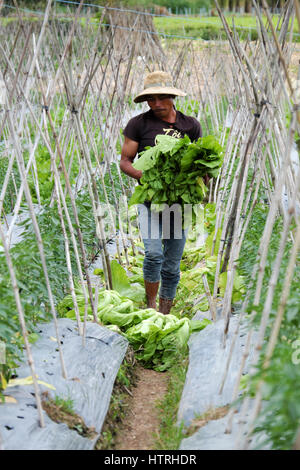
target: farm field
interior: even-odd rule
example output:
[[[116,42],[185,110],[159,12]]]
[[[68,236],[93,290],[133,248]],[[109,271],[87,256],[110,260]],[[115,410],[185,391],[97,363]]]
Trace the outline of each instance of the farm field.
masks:
[[[226,34],[221,19],[216,16],[182,16],[178,15],[164,16],[157,16],[153,15],[153,22],[157,35],[169,39],[175,40],[181,38],[199,39],[204,41],[223,40],[227,39]],[[235,28],[241,40],[255,40],[258,38],[257,27],[257,20],[255,16],[250,14],[243,16],[239,14],[228,14],[224,15],[230,28]],[[288,32],[292,30],[294,34],[293,41],[296,43],[300,42],[300,34],[298,25],[291,19],[289,23]],[[25,15],[23,20],[33,22],[38,21],[41,16],[39,12],[27,12],[24,10]],[[6,17],[1,17],[0,20],[3,26],[4,26],[19,19],[13,13]],[[272,23],[275,30],[280,30],[281,20],[280,15],[272,15]],[[90,18],[89,22],[97,27],[97,23],[101,17],[101,12]],[[71,21],[71,17],[66,13],[60,12],[58,16],[60,20]],[[268,22],[266,17],[262,16],[263,23],[267,28]],[[79,21],[84,25],[86,21],[84,14]]]
[[[221,19],[218,17],[201,16],[197,17],[186,17],[167,16],[163,17],[154,17],[154,24],[158,32],[169,35],[182,36],[189,36],[195,38],[199,38],[207,40],[211,40],[219,38],[225,39],[226,37]],[[240,16],[242,15],[234,15],[226,14],[226,20],[231,28],[235,27],[240,36],[245,39],[249,37],[252,40],[257,39],[257,21],[255,15]],[[274,28],[280,27],[280,17],[273,14],[272,21]],[[293,32],[299,34],[298,26],[294,23],[293,28]],[[265,26],[267,25],[267,18],[262,16],[262,20]],[[299,41],[298,36],[295,36],[295,41]],[[291,28],[292,21],[290,21],[290,26]]]
[[[288,2],[281,28],[274,36],[265,30],[266,17],[234,18],[238,27],[259,27],[257,38],[246,42],[230,34],[220,37],[220,18],[204,18],[219,32],[213,41],[172,39],[153,34],[161,31],[178,36],[194,36],[192,24],[197,38],[198,19],[161,18],[111,11],[110,16],[95,23],[75,7],[67,22],[55,17],[50,1],[41,19],[5,21],[0,24],[0,427],[0,448],[7,449],[189,450],[218,449],[299,449],[300,401],[299,349],[300,315],[300,286],[299,53],[287,30],[294,14],[293,0]],[[129,119],[148,109],[146,103],[134,104],[133,99],[143,88],[146,73],[161,69],[170,70],[177,87],[187,92],[187,96],[175,99],[176,109],[196,118],[201,123],[204,139],[198,142],[202,165],[208,166],[211,179],[206,189],[188,153],[182,153],[187,177],[181,171],[179,185],[171,167],[162,161],[144,189],[119,170],[124,128]],[[172,194],[197,206],[181,263],[181,276],[170,316],[146,307],[143,274],[144,247],[141,238],[135,201],[147,189],[147,197],[161,203]],[[162,159],[179,162],[178,140],[161,143]],[[196,147],[185,139],[181,152]],[[300,28],[295,14],[293,28]],[[181,183],[186,190],[176,193]]]

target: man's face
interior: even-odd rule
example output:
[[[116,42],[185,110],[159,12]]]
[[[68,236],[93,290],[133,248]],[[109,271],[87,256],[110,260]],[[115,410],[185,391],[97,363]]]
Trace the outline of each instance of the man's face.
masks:
[[[153,111],[155,115],[161,119],[168,117],[173,109],[173,97],[172,95],[162,94],[158,94],[156,95],[149,95],[147,98],[147,102],[152,111]]]

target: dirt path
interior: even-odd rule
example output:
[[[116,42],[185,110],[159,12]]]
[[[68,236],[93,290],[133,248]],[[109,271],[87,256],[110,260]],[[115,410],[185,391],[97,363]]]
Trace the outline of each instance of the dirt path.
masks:
[[[138,377],[136,385],[131,391],[132,393],[128,405],[128,413],[123,425],[119,431],[116,439],[114,448],[118,450],[150,450],[154,449],[155,436],[158,431],[159,427],[158,411],[155,405],[159,399],[162,399],[167,390],[168,376],[166,373],[162,373],[149,369],[145,369],[137,365],[137,373]]]

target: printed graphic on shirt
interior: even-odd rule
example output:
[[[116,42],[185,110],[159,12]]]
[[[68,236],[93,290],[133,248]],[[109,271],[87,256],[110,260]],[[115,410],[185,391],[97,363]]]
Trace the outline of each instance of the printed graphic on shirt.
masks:
[[[175,138],[182,138],[182,136],[181,132],[171,128],[163,128],[163,132],[164,131],[166,135],[169,135]]]

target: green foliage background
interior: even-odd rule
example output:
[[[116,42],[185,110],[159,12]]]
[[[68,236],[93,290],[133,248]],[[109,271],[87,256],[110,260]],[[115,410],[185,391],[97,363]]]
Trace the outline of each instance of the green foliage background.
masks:
[[[257,419],[255,431],[264,431],[267,437],[264,443],[270,445],[273,450],[287,450],[292,448],[300,422],[300,367],[292,359],[294,351],[293,342],[300,338],[300,305],[299,301],[300,269],[300,253],[298,257],[288,302],[282,322],[278,339],[270,365],[267,370],[263,369],[262,365],[267,343],[270,337],[272,327],[282,294],[288,260],[292,245],[291,240],[286,246],[273,301],[261,357],[254,375],[250,380],[248,394],[253,397],[256,385],[260,379],[264,379],[263,395],[264,405],[262,412]],[[258,242],[261,238],[268,214],[268,206],[263,203],[256,205],[242,248],[238,265],[239,273],[243,275],[247,285],[251,286],[251,275],[258,251]],[[248,315],[253,309],[257,312],[253,323],[259,325],[270,279],[276,257],[283,226],[282,220],[279,216],[273,229],[269,247],[266,268],[263,282],[262,295],[259,306],[254,308],[253,303],[255,284],[251,288],[248,309]]]
[[[34,333],[38,322],[49,321],[52,317],[47,288],[37,243],[31,220],[27,218],[22,224],[25,229],[22,241],[15,245],[10,251],[19,289],[27,327],[30,334]],[[46,256],[46,260],[50,283],[55,303],[62,299],[69,290],[68,277],[65,254],[65,245],[56,204],[52,208],[47,204],[52,191],[52,181],[49,170],[41,188],[44,204],[43,210],[37,217]],[[0,364],[0,380],[2,375],[8,381],[21,357],[23,342],[16,305],[4,252],[0,248],[0,339],[6,343],[6,364]],[[80,225],[87,253],[88,259],[93,260],[100,248],[96,233],[95,223],[88,192],[81,191],[76,198],[76,203]],[[121,193],[121,184],[118,180],[116,164],[112,164],[110,169],[112,177],[116,182],[115,193],[118,199]],[[79,276],[75,253],[71,242],[70,247],[72,270],[74,278]],[[109,182],[109,175],[105,174],[105,182],[110,203],[114,204],[115,198]],[[67,204],[74,230],[76,235],[76,227],[70,200],[67,197]],[[11,197],[6,202],[6,207],[10,210],[10,204],[15,204],[15,194],[11,193]],[[106,202],[100,181],[98,188],[100,200]],[[0,188],[6,173],[0,170]],[[66,218],[65,224],[69,240],[71,239]],[[127,187],[127,178],[124,174],[123,185]],[[0,157],[0,164],[4,165],[5,159]],[[32,197],[35,198],[35,191],[32,187]],[[37,162],[39,162],[39,156],[37,152]],[[1,393],[1,379],[0,381],[0,397]],[[42,156],[45,151],[42,147]],[[51,191],[48,190],[51,183]],[[45,168],[42,163],[41,168]]]
[[[137,0],[108,0],[110,1],[102,0],[94,0],[90,1],[86,0],[83,2],[86,3],[103,6],[107,5],[109,6],[132,7],[141,7],[150,9],[155,7],[154,5],[165,7],[172,10],[172,14],[178,10],[182,10],[190,8],[193,9],[207,8],[208,9],[213,2],[212,0],[156,0],[140,0],[138,3]],[[34,9],[45,9],[48,0],[18,0],[18,5],[23,8]],[[59,2],[54,0],[53,3],[63,10],[68,6],[67,3]],[[7,5],[14,6],[13,0],[8,0],[4,2]],[[70,9],[77,6],[71,3],[70,3]],[[7,7],[5,11],[9,10]],[[79,4],[79,0],[76,0]]]

